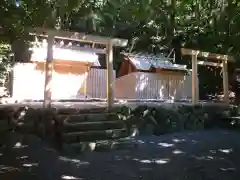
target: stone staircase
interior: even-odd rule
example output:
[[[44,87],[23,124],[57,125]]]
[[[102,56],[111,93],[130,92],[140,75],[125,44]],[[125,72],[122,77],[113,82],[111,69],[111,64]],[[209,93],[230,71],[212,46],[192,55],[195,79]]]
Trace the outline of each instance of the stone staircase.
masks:
[[[225,114],[227,115],[226,116],[220,119],[218,119],[219,123],[218,121],[218,126],[221,128],[223,128],[235,130],[239,130],[240,128],[240,110],[238,106],[232,106],[229,112]]]
[[[109,141],[107,142],[121,140],[128,136],[128,131],[125,124],[123,120],[120,120],[117,113],[113,109],[110,113],[104,108],[79,109],[73,108],[54,108],[44,109],[40,108],[38,109],[30,108],[26,106],[22,106],[14,108],[10,107],[0,109],[0,117],[1,115],[0,126],[1,124],[0,131],[1,133],[12,132],[17,132],[23,135],[32,134],[36,135],[49,142],[57,145],[57,148],[62,148],[65,146],[79,146],[89,144],[97,144],[98,142]]]
[[[240,116],[231,116],[224,118],[220,120],[219,127],[221,128],[225,128],[235,130],[239,130],[240,128]]]
[[[95,143],[102,140],[114,140],[129,136],[125,125],[123,121],[119,120],[117,113],[107,112],[103,109],[99,109],[83,110],[79,111],[68,109],[60,109],[56,115],[55,126],[55,139],[59,148],[62,148],[67,145],[74,145],[72,146],[80,145],[88,143]]]

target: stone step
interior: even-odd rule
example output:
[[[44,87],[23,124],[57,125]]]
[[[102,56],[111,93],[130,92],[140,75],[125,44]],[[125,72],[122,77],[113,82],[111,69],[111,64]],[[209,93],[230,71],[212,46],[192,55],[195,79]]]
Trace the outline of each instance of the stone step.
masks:
[[[97,108],[85,109],[69,108],[61,108],[57,110],[57,114],[62,115],[82,114],[86,114],[91,113],[91,114],[95,113],[99,114],[97,113],[102,113],[107,112],[107,109],[104,107],[101,107]]]
[[[81,142],[91,141],[102,140],[115,139],[128,136],[127,135],[127,130],[124,128],[120,128],[122,129],[116,129],[96,131],[77,132],[65,133],[63,135],[63,139],[64,143],[68,144],[72,143]]]
[[[107,130],[112,129],[125,128],[125,124],[123,122],[119,121],[91,121],[89,122],[82,122],[74,123],[64,122],[63,125],[63,131],[66,132],[86,131],[99,130]]]
[[[229,116],[231,117],[227,117],[227,119],[232,120],[239,120],[240,122],[240,116]]]
[[[119,120],[118,116],[116,114],[112,113],[101,113],[97,114],[82,114],[66,115],[58,115],[57,118],[58,119],[62,121],[74,123],[75,122],[83,122],[100,121],[107,121],[111,120],[109,121]]]
[[[22,124],[21,124],[14,129],[17,131],[23,133],[30,133],[28,134],[32,133],[35,133],[35,128],[33,123],[24,123]]]
[[[240,127],[240,116],[231,116],[229,117],[223,118],[219,120],[218,119],[218,123],[217,125],[221,128],[235,129],[239,129]]]
[[[230,119],[230,124],[234,125],[239,127],[240,125],[240,116],[236,116],[234,117],[228,117],[229,121]]]

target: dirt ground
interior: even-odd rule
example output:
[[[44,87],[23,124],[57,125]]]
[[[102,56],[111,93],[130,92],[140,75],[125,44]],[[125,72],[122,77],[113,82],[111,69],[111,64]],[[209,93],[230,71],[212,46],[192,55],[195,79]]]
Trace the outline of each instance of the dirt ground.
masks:
[[[33,136],[25,136],[25,138],[18,134],[10,133],[5,138],[1,136],[5,141],[1,140],[2,146],[0,152],[0,180],[62,180],[66,179],[77,180],[126,180],[130,179],[159,180],[239,180],[240,174],[240,133],[223,130],[212,130],[210,131],[189,132],[169,135],[140,137],[133,139],[126,140],[125,144],[121,149],[115,150],[108,150],[100,152],[89,152],[81,153],[76,151],[58,152],[45,142]]]

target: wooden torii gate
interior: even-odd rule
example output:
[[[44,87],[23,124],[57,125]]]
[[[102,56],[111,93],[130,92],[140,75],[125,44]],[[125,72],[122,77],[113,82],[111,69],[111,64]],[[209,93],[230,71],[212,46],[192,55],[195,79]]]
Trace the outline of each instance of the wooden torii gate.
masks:
[[[113,46],[120,47],[125,47],[129,41],[125,39],[112,38],[108,37],[95,36],[82,33],[56,30],[43,28],[33,28],[29,30],[30,35],[37,36],[46,37],[48,45],[47,46],[47,52],[45,77],[44,98],[43,108],[51,107],[51,86],[53,66],[53,51],[54,39],[68,40],[73,41],[83,42],[92,44],[92,48],[78,47],[74,47],[73,46],[74,50],[85,51],[89,51],[93,53],[104,54],[106,55],[107,71],[107,102],[108,108],[112,107],[114,103],[114,99],[113,78]],[[106,48],[103,49],[99,48],[94,48],[95,43],[96,44],[104,45]]]
[[[205,65],[209,66],[222,67],[223,77],[223,85],[224,97],[224,101],[225,103],[229,103],[229,92],[228,73],[228,65],[227,67],[228,62],[233,62],[235,61],[233,57],[231,56],[218,54],[206,52],[202,52],[198,50],[195,50],[183,48],[181,50],[182,55],[188,55],[192,56],[192,102],[193,104],[197,104],[199,100],[199,89],[198,76],[197,78],[198,72],[197,65]],[[209,59],[213,61],[214,60],[220,61],[222,63],[216,62],[202,61],[198,61],[198,57]]]

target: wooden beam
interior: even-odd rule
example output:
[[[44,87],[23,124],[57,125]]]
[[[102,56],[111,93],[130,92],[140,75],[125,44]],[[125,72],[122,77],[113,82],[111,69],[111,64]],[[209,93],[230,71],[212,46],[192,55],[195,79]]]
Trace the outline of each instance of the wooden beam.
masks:
[[[67,60],[61,60],[53,59],[53,67],[56,66],[72,67],[77,67],[90,66],[94,64],[92,63],[86,62],[82,62]],[[37,67],[37,64],[43,64],[44,68],[46,65],[46,61],[40,60],[42,61],[35,60],[31,60],[31,62],[35,63]]]
[[[210,59],[221,60],[223,61],[227,59],[227,61],[232,62],[234,62],[235,61],[233,57],[232,56],[217,54],[215,53],[203,52],[196,50],[189,49],[183,48],[181,50],[182,55],[191,55],[189,56],[196,54],[197,52],[199,58],[200,57]]]
[[[52,34],[56,37],[54,38],[70,40],[75,41],[86,42],[100,44],[107,44],[111,41],[112,42],[112,46],[124,47],[127,45],[128,41],[129,40],[124,39],[114,38],[98,36],[90,35],[82,33],[76,32],[64,31],[60,31],[51,29],[41,28],[31,28],[33,29],[29,29],[30,35],[43,36],[47,36],[48,34]]]
[[[50,35],[49,35],[47,40],[48,44],[47,49],[47,57],[45,67],[45,80],[44,93],[44,97],[43,108],[49,108],[51,107],[51,103],[52,87],[52,80],[53,62],[53,50],[54,36]]]
[[[57,48],[68,49],[76,51],[88,52],[93,53],[102,54],[106,54],[106,49],[92,48],[83,47],[73,46],[68,46],[68,47],[57,45],[55,45],[53,46]]]
[[[93,53],[102,54],[106,54],[106,49],[90,48],[81,47],[75,46],[69,46],[67,47],[59,45],[54,45],[54,48],[59,48],[68,50],[79,51]],[[38,49],[38,47],[32,47],[34,48],[30,48],[30,50],[34,51],[34,49]]]
[[[192,57],[192,101],[193,105],[196,105],[197,104],[199,100],[199,96],[198,91],[199,93],[198,86],[199,88],[198,83],[198,78],[197,74],[198,76],[197,63],[197,54],[193,54]]]
[[[229,89],[228,76],[228,72],[227,61],[225,61],[224,60],[222,69],[223,71],[223,83],[224,97],[224,102],[228,104],[229,102]]]
[[[111,109],[114,103],[114,96],[113,79],[113,71],[114,73],[113,66],[113,46],[111,43],[107,45],[106,64],[107,62],[107,101],[108,109]]]
[[[198,61],[198,65],[211,66],[217,67],[221,67],[224,65],[221,63],[217,63],[205,61]]]

